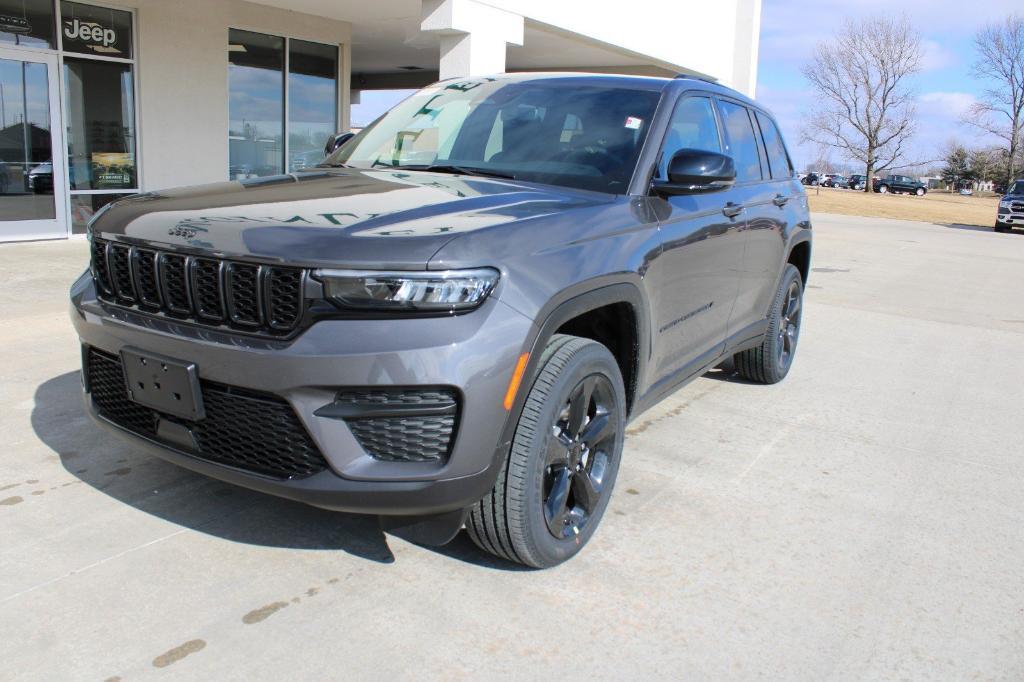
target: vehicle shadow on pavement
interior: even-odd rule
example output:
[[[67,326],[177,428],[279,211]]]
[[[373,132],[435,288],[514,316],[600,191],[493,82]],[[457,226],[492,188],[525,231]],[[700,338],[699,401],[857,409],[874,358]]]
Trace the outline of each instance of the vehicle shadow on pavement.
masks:
[[[729,358],[703,375],[704,378],[731,383],[735,383],[756,386],[762,385],[743,378],[736,372],[733,360]]]
[[[382,563],[392,563],[394,557],[375,517],[332,512],[252,491],[205,477],[133,449],[131,444],[97,427],[84,412],[79,371],[51,378],[37,388],[31,419],[33,430],[44,443],[59,455],[63,467],[82,482],[122,503],[180,526],[234,542],[278,548],[340,550],[361,558]]]
[[[943,227],[961,230],[994,233],[994,229],[990,226],[986,227],[974,225],[970,225],[954,223],[938,223]],[[1024,236],[1024,230],[1016,229],[1010,232],[1009,234],[1016,234]]]

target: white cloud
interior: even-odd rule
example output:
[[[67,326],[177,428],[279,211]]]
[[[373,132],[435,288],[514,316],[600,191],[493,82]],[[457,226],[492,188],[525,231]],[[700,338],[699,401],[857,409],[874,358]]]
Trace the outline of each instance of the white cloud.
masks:
[[[926,116],[930,116],[942,119],[959,119],[977,100],[973,94],[962,92],[929,92],[918,96],[918,113]]]

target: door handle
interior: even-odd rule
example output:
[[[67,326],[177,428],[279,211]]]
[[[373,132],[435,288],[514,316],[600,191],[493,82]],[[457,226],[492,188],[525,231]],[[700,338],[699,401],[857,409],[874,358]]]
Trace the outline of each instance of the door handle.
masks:
[[[790,197],[780,194],[773,199],[773,203],[777,206],[781,208],[787,204],[790,199]]]
[[[727,217],[734,218],[740,215],[745,210],[743,206],[732,202],[728,202],[722,210],[723,214]]]

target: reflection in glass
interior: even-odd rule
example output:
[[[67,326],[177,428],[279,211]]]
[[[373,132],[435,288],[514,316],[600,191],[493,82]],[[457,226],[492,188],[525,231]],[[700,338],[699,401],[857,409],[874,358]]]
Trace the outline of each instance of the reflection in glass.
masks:
[[[325,143],[336,133],[337,107],[337,67],[338,47],[291,39],[289,45],[288,106],[289,172],[318,164],[323,160]]]
[[[65,61],[66,98],[68,113],[67,138],[68,145],[70,184],[73,190],[105,189],[132,189],[136,187],[136,160],[133,81],[132,66],[128,64],[80,59],[67,57]]]
[[[64,51],[92,54],[108,57],[131,58],[132,48],[131,14],[127,11],[61,1],[62,41]]]
[[[0,0],[0,44],[47,48],[55,48],[54,37],[54,9],[53,0]]]
[[[43,64],[0,59],[0,221],[54,219],[55,213],[50,118],[47,67]]]
[[[120,194],[72,194],[70,199],[72,230],[72,234],[85,234],[88,222],[97,211],[107,204],[130,195],[122,193]]]
[[[278,174],[283,170],[284,96],[284,38],[231,29],[229,33],[229,173],[231,179]]]

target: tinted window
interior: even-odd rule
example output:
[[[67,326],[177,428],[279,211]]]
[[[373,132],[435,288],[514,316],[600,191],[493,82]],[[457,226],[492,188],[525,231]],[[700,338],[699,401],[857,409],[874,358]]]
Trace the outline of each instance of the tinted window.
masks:
[[[234,179],[277,174],[283,171],[284,104],[284,39],[230,28],[229,35],[229,152],[230,178]]]
[[[35,47],[56,48],[54,38],[54,6],[52,0],[0,0],[0,44],[10,44]]]
[[[289,40],[288,108],[289,172],[309,166],[314,166],[323,160],[323,151],[326,143],[337,131],[337,72],[338,50],[336,46],[324,45],[297,40]]]
[[[711,100],[704,97],[686,97],[677,104],[665,138],[659,163],[658,178],[667,179],[667,167],[673,155],[680,149],[694,149],[717,152],[722,151],[718,128]]]
[[[793,173],[783,141],[777,128],[773,121],[760,113],[755,114],[761,130],[769,162],[771,176],[774,180],[791,177]]]
[[[63,50],[109,57],[132,58],[131,13],[124,11],[99,7],[64,1],[61,5]]]
[[[510,175],[519,179],[613,193],[625,193],[660,95],[657,91],[587,85],[560,78],[515,81],[502,78],[468,80],[428,87],[398,105],[327,159],[327,163],[342,163],[364,168],[387,168],[422,169],[431,165],[452,165]]]
[[[67,109],[67,139],[70,169],[70,182],[72,190],[132,189],[137,187],[133,83],[133,68],[130,64],[66,57],[64,63]]]
[[[728,139],[728,147],[727,151],[733,158],[735,162],[738,182],[754,181],[762,179],[758,145],[748,112],[745,107],[728,102],[721,102],[721,108]]]

